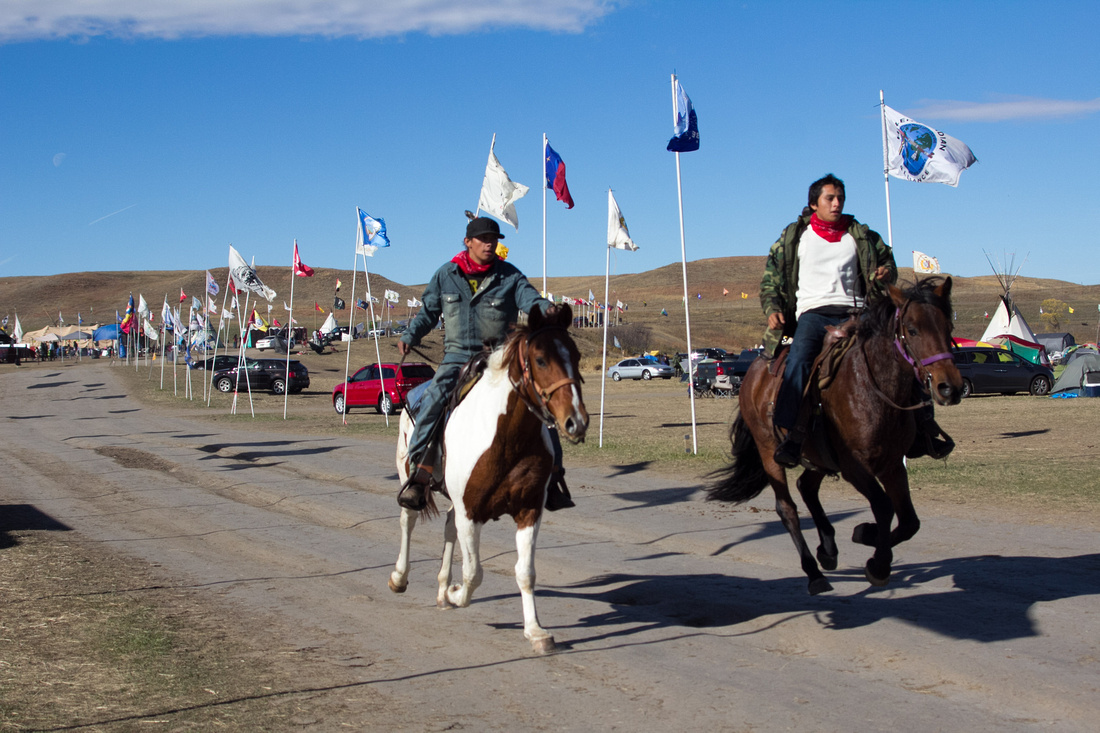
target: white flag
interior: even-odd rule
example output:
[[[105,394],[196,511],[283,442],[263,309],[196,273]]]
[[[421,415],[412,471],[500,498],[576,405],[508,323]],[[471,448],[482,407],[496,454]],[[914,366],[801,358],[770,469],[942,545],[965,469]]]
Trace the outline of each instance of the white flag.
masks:
[[[222,308],[221,318],[225,320],[232,321],[234,314],[230,310]]]
[[[277,296],[275,291],[263,284],[252,267],[248,265],[238,252],[230,244],[228,263],[230,274],[238,289],[246,289],[264,298],[269,302]]]
[[[385,300],[394,303],[399,303],[399,294],[395,291],[390,290],[386,289],[384,295]]]
[[[152,313],[148,305],[143,296],[144,295],[139,294],[139,302],[137,310],[139,317],[151,318]]]
[[[514,203],[528,193],[529,189],[526,185],[513,182],[503,168],[491,147],[479,200],[478,207],[491,215],[512,225],[518,232],[518,217]]]
[[[211,314],[216,314],[218,310],[218,306],[212,297],[208,295],[207,298],[207,312]]]
[[[24,333],[18,316],[16,314],[13,334],[15,338],[15,343],[22,343],[23,341]]]
[[[930,273],[937,274],[941,272],[940,266],[937,258],[928,255],[922,252],[913,250],[913,267],[915,272],[924,273]]]
[[[639,247],[631,240],[625,220],[620,211],[611,189],[609,191],[608,246],[624,250],[636,251]]]
[[[143,322],[143,328],[145,336],[148,340],[155,341],[159,340],[157,329],[152,324],[149,320],[145,319]]]
[[[917,182],[940,182],[957,187],[961,172],[977,161],[970,149],[959,140],[902,115],[888,106],[883,105],[886,124],[889,174],[895,177]]]

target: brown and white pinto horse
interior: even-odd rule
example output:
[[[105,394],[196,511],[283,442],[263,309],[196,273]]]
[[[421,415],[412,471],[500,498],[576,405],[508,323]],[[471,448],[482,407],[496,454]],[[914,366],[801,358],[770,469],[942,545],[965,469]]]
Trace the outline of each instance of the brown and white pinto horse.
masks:
[[[578,349],[567,330],[573,319],[570,306],[560,306],[556,316],[544,317],[538,308],[532,309],[527,326],[517,327],[489,358],[487,369],[449,418],[444,433],[444,485],[452,503],[445,519],[443,562],[438,575],[437,605],[442,608],[466,607],[483,576],[479,553],[480,530],[485,523],[509,514],[515,521],[518,558],[515,568],[524,614],[524,634],[539,654],[554,650],[553,636],[538,623],[533,592],[535,581],[534,552],[552,470],[553,453],[548,430],[555,428],[573,444],[584,440],[589,418],[582,399]],[[404,592],[408,583],[410,537],[420,512],[401,508],[401,549],[388,586],[395,592]],[[403,484],[409,473],[407,448],[413,425],[407,413],[402,415],[397,454],[398,475]],[[456,538],[463,551],[462,583],[451,586],[451,567]],[[429,513],[434,509],[434,500],[429,497]]]
[[[917,429],[914,412],[922,403],[914,398],[914,377],[940,406],[958,404],[964,384],[951,356],[951,279],[930,278],[904,290],[890,285],[889,296],[872,304],[861,318],[855,344],[844,356],[833,382],[821,392],[821,408],[827,439],[841,476],[869,500],[875,521],[856,526],[853,541],[876,548],[866,565],[866,576],[873,585],[885,585],[890,577],[893,546],[913,537],[921,526],[910,497],[907,472],[903,459]],[[797,547],[812,595],[832,590],[805,542],[784,469],[772,458],[778,442],[771,416],[781,378],[770,373],[770,361],[761,358],[752,364],[742,383],[739,398],[740,411],[730,430],[734,463],[714,474],[721,479],[708,488],[708,499],[737,502],[753,499],[769,483],[775,492],[777,513]],[[836,569],[838,552],[834,530],[819,501],[819,488],[829,465],[813,439],[806,441],[802,458],[809,463],[796,485],[818,529],[820,541],[816,556],[826,570]],[[890,530],[895,514],[899,525]]]

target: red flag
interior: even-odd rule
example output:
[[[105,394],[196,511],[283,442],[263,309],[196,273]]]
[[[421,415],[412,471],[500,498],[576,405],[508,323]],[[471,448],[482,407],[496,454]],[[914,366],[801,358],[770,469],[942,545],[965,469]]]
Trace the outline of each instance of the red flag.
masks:
[[[324,309],[317,303],[315,301],[315,310],[321,313],[325,313]]]
[[[302,263],[299,254],[297,243],[295,239],[294,245],[293,262],[293,272],[295,276],[304,277],[310,277],[314,275],[314,270]]]
[[[229,290],[234,296],[238,293],[237,289],[235,285],[232,277],[230,277],[228,283]]]
[[[183,303],[187,298],[187,297],[182,287],[181,286],[180,297],[180,303]]]

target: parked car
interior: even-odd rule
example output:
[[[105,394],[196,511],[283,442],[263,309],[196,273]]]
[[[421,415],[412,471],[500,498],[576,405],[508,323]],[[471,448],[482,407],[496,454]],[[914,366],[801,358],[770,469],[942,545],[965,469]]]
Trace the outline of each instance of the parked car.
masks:
[[[255,346],[260,352],[268,349],[283,353],[288,352],[288,345],[285,339],[280,335],[275,335],[257,340]]]
[[[208,370],[212,369],[216,371],[221,370],[228,369],[237,365],[239,357],[235,354],[223,354],[216,356],[190,362],[190,368]]]
[[[675,369],[671,365],[662,364],[651,358],[628,358],[611,367],[608,371],[608,375],[616,382],[622,379],[649,380],[655,377],[670,379],[675,375]]]
[[[216,389],[222,392],[240,391],[245,389],[258,390],[270,389],[274,394],[283,394],[285,390],[294,393],[300,392],[310,384],[307,368],[298,361],[289,361],[289,383],[287,379],[287,361],[279,359],[257,359],[245,358],[244,369],[238,370],[238,366],[235,362],[231,367],[215,371],[213,375],[213,383]]]
[[[386,363],[381,364],[381,373],[378,364],[372,364],[362,367],[344,383],[336,385],[333,391],[332,398],[335,411],[343,415],[353,407],[373,407],[381,414],[395,414],[404,403],[408,392],[415,387],[432,379],[435,373],[432,367],[425,363],[407,362],[402,364]]]
[[[1025,391],[1033,395],[1047,395],[1053,383],[1053,372],[1049,367],[1031,362],[1007,350],[990,347],[962,347],[955,350],[954,359],[964,383],[963,397],[978,393],[993,393],[1012,394]]]

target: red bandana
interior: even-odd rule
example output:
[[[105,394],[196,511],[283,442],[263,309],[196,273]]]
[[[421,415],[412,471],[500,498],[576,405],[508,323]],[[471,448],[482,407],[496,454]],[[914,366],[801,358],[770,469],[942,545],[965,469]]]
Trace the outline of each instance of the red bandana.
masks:
[[[467,275],[478,275],[487,272],[495,262],[495,259],[486,264],[482,265],[475,263],[469,256],[469,250],[463,250],[451,260]]]
[[[826,222],[820,219],[815,211],[811,217],[810,223],[815,233],[819,236],[827,241],[832,243],[839,242],[850,226],[852,221],[852,217],[847,215],[842,215],[834,222]]]

